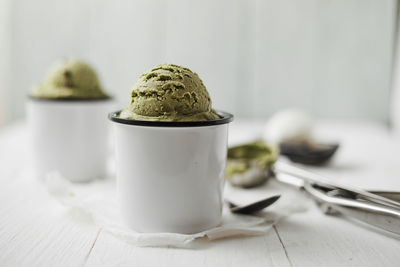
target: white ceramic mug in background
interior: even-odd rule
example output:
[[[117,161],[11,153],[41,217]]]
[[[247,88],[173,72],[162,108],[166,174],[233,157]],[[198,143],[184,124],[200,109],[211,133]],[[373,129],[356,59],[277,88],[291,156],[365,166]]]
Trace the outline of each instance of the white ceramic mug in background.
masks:
[[[196,233],[220,225],[223,203],[222,197],[225,178],[225,168],[227,148],[228,123],[232,121],[233,115],[222,112],[223,118],[215,121],[193,122],[155,122],[128,120],[117,118],[117,112],[109,115],[114,124],[116,152],[117,191],[122,216],[130,229],[142,232],[161,232]]]
[[[36,177],[43,178],[47,173],[56,171],[66,178],[73,182],[86,182],[106,175],[106,163],[109,149],[109,124],[107,120],[107,115],[112,107],[112,99],[94,100],[73,100],[39,99],[30,98],[27,103],[27,114],[30,128],[32,149],[32,158],[33,170]]]

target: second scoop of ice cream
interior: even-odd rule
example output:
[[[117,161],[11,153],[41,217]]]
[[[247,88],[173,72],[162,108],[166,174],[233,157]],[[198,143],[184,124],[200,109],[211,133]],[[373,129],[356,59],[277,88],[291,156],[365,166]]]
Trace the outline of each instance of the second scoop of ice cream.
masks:
[[[97,74],[92,67],[82,61],[70,59],[65,61],[60,62],[51,69],[43,82],[32,91],[31,96],[35,98],[54,99],[105,99],[110,97],[102,90]]]
[[[154,67],[150,72],[142,74],[133,86],[130,105],[120,113],[119,117],[126,119],[156,121],[201,121],[217,119],[221,117],[212,109],[210,97],[203,83],[200,79],[198,75],[187,68],[172,64],[162,64]]]

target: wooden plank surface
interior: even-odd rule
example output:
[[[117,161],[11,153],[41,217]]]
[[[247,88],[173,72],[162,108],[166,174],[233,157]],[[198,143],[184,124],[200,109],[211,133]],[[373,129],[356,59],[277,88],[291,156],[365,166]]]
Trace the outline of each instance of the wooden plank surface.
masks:
[[[400,259],[400,240],[395,237],[372,231],[357,224],[339,217],[325,215],[314,206],[308,212],[304,213],[295,214],[278,224],[277,229],[287,252],[289,258],[294,266],[398,266]]]
[[[27,148],[27,137],[25,125],[19,125],[2,132],[0,140],[0,266],[83,266],[99,230],[88,218],[77,217],[75,213],[67,210],[55,201],[46,191],[45,187],[32,178],[29,174],[24,172],[28,165],[29,150]]]
[[[274,230],[270,231],[267,235],[260,237],[252,237],[240,239],[234,238],[211,242],[201,240],[196,242],[192,249],[162,248],[140,248],[132,246],[114,237],[107,233],[101,233],[88,260],[87,266],[191,266],[290,266],[282,246]]]
[[[0,212],[1,216],[0,223],[0,266],[79,266],[83,265],[93,244],[98,231],[98,228],[92,224],[90,220],[78,222],[69,218],[74,215],[58,204],[48,195],[43,186],[39,185],[35,182],[29,181],[25,179],[15,179],[15,177],[5,182],[3,178],[1,185],[0,204]]]
[[[23,124],[0,132],[0,162],[4,163],[0,167],[0,266],[205,266],[379,266],[397,266],[400,259],[400,242],[398,238],[371,230],[339,217],[328,216],[321,213],[314,204],[303,196],[299,196],[294,202],[304,203],[309,209],[302,213],[296,213],[282,220],[265,236],[242,238],[232,238],[210,242],[203,240],[196,241],[191,249],[161,248],[141,248],[130,245],[93,225],[90,219],[62,207],[49,196],[41,184],[31,179],[21,169],[29,165],[27,150],[27,137],[26,128]],[[372,187],[379,185],[385,188],[399,189],[400,182],[395,175],[400,167],[392,156],[400,141],[378,125],[364,124],[325,124],[318,132],[325,135],[338,138],[346,145],[332,164],[332,169],[315,169],[328,175],[339,174],[339,180],[345,181],[349,173],[353,179],[346,180],[356,184],[363,182]],[[259,122],[236,122],[231,129],[231,142],[256,137],[263,125]],[[379,158],[369,156],[360,148],[372,143],[376,144],[368,147],[379,154]],[[357,167],[338,168],[343,164],[342,158],[354,160],[349,162]],[[386,168],[385,177],[376,178],[379,167]],[[281,189],[285,197],[292,189]],[[373,173],[365,176],[364,168]]]

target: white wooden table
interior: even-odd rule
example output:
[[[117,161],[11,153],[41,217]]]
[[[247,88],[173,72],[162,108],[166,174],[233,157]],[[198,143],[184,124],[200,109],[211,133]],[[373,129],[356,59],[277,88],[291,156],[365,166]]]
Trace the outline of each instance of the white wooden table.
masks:
[[[0,266],[400,266],[400,239],[369,230],[342,218],[323,215],[312,202],[307,203],[308,211],[294,214],[278,223],[267,235],[247,238],[232,238],[211,242],[199,241],[196,249],[157,248],[139,248],[126,243],[103,231],[88,220],[75,221],[68,218],[75,216],[64,207],[55,202],[37,182],[21,179],[20,173],[29,163],[27,132],[24,122],[0,130]],[[314,170],[340,181],[368,189],[400,190],[400,161],[398,154],[400,147],[400,140],[390,134],[383,126],[365,123],[321,123],[317,129],[317,135],[328,139],[340,141],[342,146],[330,166]],[[237,121],[231,126],[230,139],[231,143],[249,140],[257,136],[260,132],[262,124],[256,121]]]

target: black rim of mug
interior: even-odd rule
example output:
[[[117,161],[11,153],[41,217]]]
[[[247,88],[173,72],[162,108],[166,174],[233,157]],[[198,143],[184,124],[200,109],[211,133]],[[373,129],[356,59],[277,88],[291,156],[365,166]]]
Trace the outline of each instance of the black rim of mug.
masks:
[[[233,121],[233,115],[229,113],[221,111],[216,111],[222,118],[214,120],[200,121],[154,121],[134,120],[119,118],[118,115],[120,114],[121,110],[109,113],[108,117],[111,121],[123,124],[131,125],[144,126],[167,127],[192,127],[211,126],[220,125],[229,123]]]

